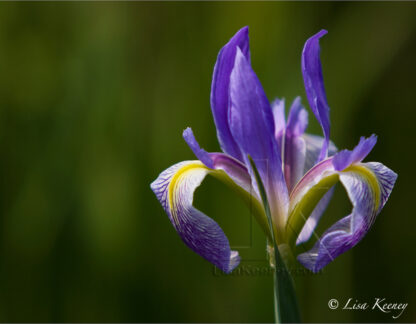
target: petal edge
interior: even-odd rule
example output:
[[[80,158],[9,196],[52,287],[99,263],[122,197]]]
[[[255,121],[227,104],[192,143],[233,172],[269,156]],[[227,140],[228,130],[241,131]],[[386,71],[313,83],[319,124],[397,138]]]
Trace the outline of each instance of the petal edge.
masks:
[[[298,260],[307,268],[314,272],[318,272],[336,257],[344,253],[359,243],[370,229],[381,210],[384,206],[393,188],[395,182],[397,178],[397,174],[380,163],[370,162],[372,163],[361,163],[348,168],[340,173],[340,181],[344,186],[353,205],[353,209],[351,214],[343,218],[332,226],[324,233],[311,250],[298,256]]]
[[[240,259],[238,252],[230,249],[229,241],[220,227],[216,222],[192,206],[194,191],[201,183],[210,170],[199,161],[185,161],[174,165],[162,172],[156,180],[151,184],[151,188],[162,205],[171,222],[185,244],[195,252],[219,268],[226,273],[230,273],[239,263]]]

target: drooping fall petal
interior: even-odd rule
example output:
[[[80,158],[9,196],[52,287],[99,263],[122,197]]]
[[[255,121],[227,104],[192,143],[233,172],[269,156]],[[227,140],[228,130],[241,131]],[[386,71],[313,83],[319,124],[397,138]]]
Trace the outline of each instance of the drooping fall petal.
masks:
[[[296,239],[300,243],[310,236],[317,221],[316,216],[309,224],[305,223],[311,213],[319,207],[320,202],[324,199],[324,203],[329,190],[339,181],[343,184],[354,207],[352,213],[339,221],[326,231],[311,250],[298,256],[298,260],[306,267],[315,272],[319,270],[335,258],[349,249],[359,242],[370,228],[378,214],[384,205],[392,189],[397,176],[395,173],[380,163],[360,163],[370,151],[368,143],[373,143],[373,137],[366,139],[361,139],[359,144],[351,151],[338,153],[334,156],[323,161],[315,166],[304,176],[291,193],[290,214],[286,230],[291,234],[290,243],[294,244]],[[337,170],[336,165],[340,164],[342,159],[346,159],[347,164],[342,163],[342,170]],[[299,232],[306,227],[306,233]]]
[[[332,187],[322,198],[316,206],[314,210],[307,219],[304,226],[297,239],[296,244],[301,244],[308,241],[311,237],[315,228],[328,205],[331,200],[334,190]],[[317,160],[321,150],[324,139],[323,137],[314,135],[307,134],[303,134],[302,137],[305,142],[306,146],[306,152],[304,170],[303,174],[306,174],[315,164]],[[336,146],[330,140],[328,155],[333,156],[337,151]]]
[[[270,235],[266,217],[262,208],[260,205],[260,198],[252,185],[252,180],[246,166],[234,158],[224,153],[209,153],[202,149],[195,138],[191,128],[186,128],[183,133],[183,137],[198,159],[206,166],[211,169],[220,170],[224,171],[231,181],[226,181],[227,184],[237,191],[244,199],[253,213],[266,235]],[[228,180],[223,176],[221,180]]]
[[[368,163],[361,163],[350,167],[341,172],[339,176],[341,182],[345,188],[353,205],[352,213],[337,222],[324,233],[311,250],[298,256],[298,260],[307,268],[314,272],[317,272],[338,256],[355,246],[366,234],[370,229],[379,213],[384,206],[392,190],[397,177],[395,173],[380,163],[372,162]]]
[[[151,188],[162,205],[171,222],[183,241],[187,246],[226,273],[231,272],[239,263],[240,259],[237,251],[231,251],[229,241],[220,227],[216,222],[192,206],[194,192],[208,173],[215,172],[205,166],[199,161],[185,161],[174,165],[162,172],[156,180],[151,184]]]

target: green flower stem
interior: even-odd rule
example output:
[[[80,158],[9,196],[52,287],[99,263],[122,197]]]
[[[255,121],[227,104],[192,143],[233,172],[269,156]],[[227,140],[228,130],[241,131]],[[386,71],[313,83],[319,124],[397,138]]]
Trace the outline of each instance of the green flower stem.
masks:
[[[277,245],[274,234],[272,217],[265,189],[257,169],[254,162],[250,156],[248,156],[250,163],[255,175],[256,180],[263,204],[265,213],[267,217],[272,238],[272,248],[269,246],[269,250],[272,255],[270,259],[274,265],[274,289],[275,319],[276,323],[296,323],[300,322],[300,317],[297,300],[292,278],[288,270]],[[282,250],[287,250],[287,246],[281,245]]]

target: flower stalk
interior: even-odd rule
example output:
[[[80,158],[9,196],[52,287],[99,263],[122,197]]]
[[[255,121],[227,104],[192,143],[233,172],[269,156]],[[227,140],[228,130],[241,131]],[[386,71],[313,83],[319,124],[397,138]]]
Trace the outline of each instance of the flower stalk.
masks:
[[[268,241],[269,260],[274,270],[274,303],[275,323],[300,323],[300,316],[296,294],[294,287],[293,279],[290,274],[287,268],[288,253],[282,254],[287,257],[284,259],[278,248],[287,249],[287,245],[285,244],[278,246],[275,238],[273,222],[269,205],[266,192],[258,171],[252,158],[248,156],[252,170],[253,169],[257,185],[259,190],[265,213],[267,217],[272,238],[272,242]]]

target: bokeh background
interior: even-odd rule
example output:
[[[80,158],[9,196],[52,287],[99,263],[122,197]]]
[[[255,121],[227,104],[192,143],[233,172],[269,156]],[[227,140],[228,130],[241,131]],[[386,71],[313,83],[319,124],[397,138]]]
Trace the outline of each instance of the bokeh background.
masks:
[[[397,3],[227,2],[221,3],[201,2],[45,3],[0,3],[0,322],[273,322],[272,275],[266,270],[265,239],[246,207],[234,193],[210,177],[196,193],[196,205],[219,222],[244,259],[237,273],[226,276],[184,246],[148,186],[160,172],[175,162],[195,158],[181,137],[182,129],[191,125],[202,147],[210,151],[219,150],[209,104],[211,75],[218,51],[239,28],[249,24],[253,65],[270,99],[284,96],[289,103],[297,94],[305,98],[300,68],[300,55],[305,40],[323,27],[330,32],[320,43],[328,99],[331,107],[332,139],[340,148],[353,148],[361,135],[379,134],[379,142],[367,160],[381,161],[399,174],[398,182],[389,201],[371,231],[357,247],[337,259],[319,275],[299,274],[296,279],[303,319],[307,322],[392,322],[391,315],[376,311],[346,311],[328,309],[328,299],[337,298],[342,305],[348,298],[370,303],[378,296],[392,302],[406,302],[410,305],[396,322],[416,322],[415,199],[415,147],[416,3]],[[350,212],[350,203],[340,187],[317,232]],[[319,127],[310,113],[310,132],[320,134]]]

